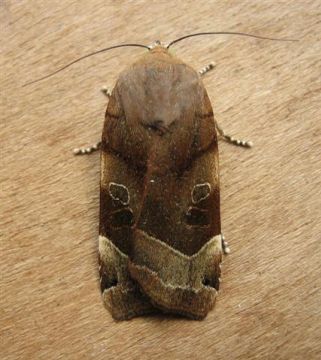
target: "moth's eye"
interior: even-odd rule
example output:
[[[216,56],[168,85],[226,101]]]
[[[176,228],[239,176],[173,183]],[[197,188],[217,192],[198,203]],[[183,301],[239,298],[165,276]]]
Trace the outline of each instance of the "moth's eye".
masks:
[[[191,193],[191,196],[193,204],[197,204],[209,197],[211,190],[211,185],[208,182],[204,183],[196,184],[193,189]]]
[[[109,194],[113,200],[114,200],[121,203],[121,204],[125,206],[129,204],[130,198],[128,189],[125,185],[112,182],[110,182],[109,185]]]
[[[133,224],[133,213],[131,209],[127,208],[123,209],[121,209],[111,213],[110,218],[111,226],[115,228],[128,227],[132,226]]]
[[[210,223],[208,210],[202,209],[195,207],[191,207],[187,210],[186,215],[186,221],[188,225],[193,226],[208,226]]]

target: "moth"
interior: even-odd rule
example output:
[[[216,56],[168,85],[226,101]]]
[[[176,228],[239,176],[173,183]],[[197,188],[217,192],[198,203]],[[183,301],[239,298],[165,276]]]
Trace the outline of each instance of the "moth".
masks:
[[[234,144],[249,147],[252,143],[235,139],[224,133],[215,120],[211,103],[201,77],[214,66],[208,66],[198,72],[170,52],[169,48],[175,43],[189,37],[213,33],[198,33],[185,36],[165,45],[158,41],[152,45],[126,44],[103,49],[78,59],[60,70],[86,57],[121,46],[136,46],[148,48],[148,52],[121,73],[109,97],[101,141],[89,148],[75,150],[76,154],[90,153],[100,147],[101,153],[99,252],[99,269],[101,290],[104,303],[115,319],[122,320],[154,312],[173,313],[195,319],[203,319],[213,307],[219,288],[222,256],[229,251],[221,230],[218,138],[222,137]],[[262,38],[258,36],[240,33],[231,34]]]

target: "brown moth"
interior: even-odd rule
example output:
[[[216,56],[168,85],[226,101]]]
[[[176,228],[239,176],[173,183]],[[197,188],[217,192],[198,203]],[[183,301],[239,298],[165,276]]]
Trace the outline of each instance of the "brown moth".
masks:
[[[101,285],[105,304],[116,319],[124,319],[152,311],[156,308],[196,318],[203,318],[213,305],[219,286],[220,266],[222,255],[219,176],[217,136],[211,103],[198,73],[179,59],[170,54],[166,47],[158,45],[121,74],[112,92],[107,109],[101,143],[100,231],[99,244]]]
[[[105,117],[101,143],[86,149],[76,149],[75,154],[89,153],[101,146],[100,211],[99,238],[99,267],[101,288],[104,304],[115,319],[120,320],[158,311],[183,315],[195,319],[203,319],[213,306],[219,289],[222,254],[229,251],[221,232],[218,135],[237,145],[251,146],[250,142],[237,140],[225,134],[215,122],[212,106],[200,76],[210,68],[198,72],[168,51],[173,44],[188,37],[213,33],[200,33],[185,36],[172,42],[166,46],[158,42],[149,47],[137,44],[126,44],[100,50],[92,54],[123,46],[147,47],[149,51],[120,74],[116,84],[110,95]],[[240,33],[220,33],[262,38],[258,36]],[[89,54],[60,69],[55,73],[90,55]]]

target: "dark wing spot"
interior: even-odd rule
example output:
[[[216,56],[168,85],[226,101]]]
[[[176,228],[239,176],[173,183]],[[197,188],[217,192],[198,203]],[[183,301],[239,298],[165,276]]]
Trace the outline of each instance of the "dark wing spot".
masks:
[[[208,210],[202,209],[195,207],[190,207],[187,211],[185,215],[187,224],[191,226],[208,226],[210,223],[209,214]]]
[[[118,201],[123,205],[128,205],[130,200],[130,197],[128,189],[125,185],[112,182],[110,182],[109,185],[109,193],[113,200]]]
[[[104,292],[104,290],[109,289],[109,288],[117,286],[118,282],[116,277],[109,277],[104,273],[103,273],[100,278],[100,282],[101,292]]]
[[[211,185],[207,182],[205,183],[203,183],[195,185],[192,191],[191,198],[192,196],[192,201],[195,205],[208,197],[209,197],[211,190]]]
[[[202,282],[204,286],[215,288],[218,292],[220,283],[219,280],[220,279],[216,276],[211,278],[209,277],[204,277],[204,278]]]
[[[114,228],[129,227],[133,225],[133,213],[131,209],[127,208],[123,209],[117,210],[110,214],[110,222],[112,227]]]

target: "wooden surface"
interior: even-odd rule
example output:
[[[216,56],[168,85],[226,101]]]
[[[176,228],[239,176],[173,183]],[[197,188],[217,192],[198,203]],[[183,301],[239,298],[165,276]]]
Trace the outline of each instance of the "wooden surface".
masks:
[[[320,359],[321,355],[321,188],[320,151],[321,123],[320,114],[321,92],[321,5],[320,1],[74,1],[0,1],[1,170],[1,332],[0,359]],[[99,166],[99,156],[73,157],[73,147],[92,143],[99,139],[107,101],[98,89],[104,84],[112,86],[121,70],[143,53],[143,49],[120,49],[85,60],[52,78],[28,87],[22,87],[23,83],[46,74],[90,51],[127,41],[148,44],[157,39],[168,41],[187,33],[207,30],[245,31],[257,34],[301,39],[299,43],[283,43],[224,36],[188,39],[174,47],[175,53],[197,69],[214,60],[218,66],[204,79],[217,119],[225,131],[256,142],[253,150],[239,149],[221,141],[220,148],[223,230],[233,251],[224,261],[221,291],[215,309],[201,322],[165,316],[154,316],[116,323],[103,307],[98,286],[97,258]]]

